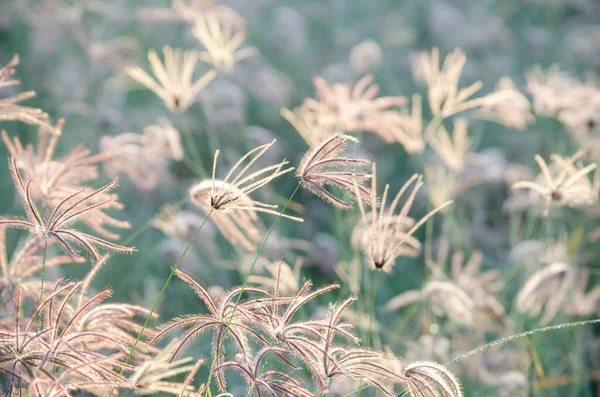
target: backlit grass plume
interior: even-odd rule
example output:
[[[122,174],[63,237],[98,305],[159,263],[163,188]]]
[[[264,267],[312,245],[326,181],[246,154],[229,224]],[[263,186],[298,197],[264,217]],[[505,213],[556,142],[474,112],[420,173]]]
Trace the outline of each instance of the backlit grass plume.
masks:
[[[303,387],[299,379],[295,379],[288,374],[284,372],[276,370],[264,370],[263,360],[266,363],[267,355],[272,352],[284,352],[284,349],[272,347],[267,347],[257,352],[254,358],[243,355],[238,355],[237,360],[225,362],[214,368],[216,371],[220,372],[226,369],[236,370],[248,383],[249,391],[259,397],[264,396],[299,397],[312,397],[313,393]],[[291,366],[291,362],[286,364]]]
[[[249,198],[250,194],[271,182],[278,177],[292,171],[293,167],[285,167],[289,163],[284,160],[277,164],[265,167],[253,172],[248,172],[251,166],[275,143],[274,139],[271,143],[260,146],[248,152],[238,160],[226,175],[224,179],[216,179],[216,168],[219,151],[215,151],[212,176],[212,180],[204,180],[192,186],[189,190],[192,203],[207,212],[213,209],[212,219],[227,239],[233,244],[238,244],[247,250],[253,250],[255,242],[260,239],[256,223],[258,219],[257,213],[261,212],[275,215],[279,215],[276,205],[268,204]],[[285,215],[280,216],[299,222],[304,222],[301,218]]]
[[[83,215],[98,212],[113,201],[110,199],[96,203],[89,203],[93,197],[108,191],[116,186],[116,181],[112,182],[99,189],[86,194],[84,189],[69,195],[53,208],[47,217],[42,217],[31,197],[30,190],[32,181],[31,179],[24,183],[17,167],[15,156],[11,162],[11,169],[16,189],[28,218],[16,217],[0,217],[0,226],[24,229],[28,230],[37,237],[49,239],[62,245],[66,252],[72,255],[76,255],[76,251],[71,244],[80,245],[95,261],[100,258],[98,249],[103,248],[123,252],[133,252],[134,248],[125,247],[91,235],[70,227],[74,223]]]
[[[40,126],[37,133],[37,141],[35,145],[31,144],[24,145],[18,136],[11,138],[4,130],[0,135],[10,153],[16,160],[16,165],[24,181],[31,179],[31,197],[33,201],[40,202],[49,207],[57,206],[68,197],[82,190],[85,186],[99,177],[99,164],[109,159],[104,153],[94,154],[81,143],[61,157],[57,156],[57,147],[66,120],[60,119],[53,129],[46,126]],[[130,227],[129,223],[111,216],[101,209],[123,209],[123,204],[118,201],[115,193],[109,193],[110,189],[89,198],[88,204],[97,204],[101,202],[106,202],[99,210],[81,213],[79,219],[102,237],[109,239],[118,239],[120,235],[108,229],[113,228],[126,229]],[[74,198],[64,205],[72,204]]]
[[[36,95],[34,91],[26,91],[15,95],[0,99],[0,121],[20,121],[24,123],[47,127],[53,130],[53,127],[48,123],[49,115],[40,109],[18,105],[19,103],[34,97]],[[12,87],[20,85],[20,81],[10,79],[15,72],[15,67],[19,64],[20,60],[19,56],[15,55],[10,62],[0,69],[0,92],[7,87]]]
[[[246,38],[247,34],[245,30],[236,28],[233,24],[221,15],[214,12],[207,12],[195,20],[193,34],[205,50],[201,52],[199,56],[202,61],[210,64],[216,68],[227,72],[232,71],[236,63],[249,57],[257,53],[257,49],[253,47],[240,48]]]
[[[237,287],[228,292],[218,300],[213,299],[207,291],[197,282],[184,272],[176,270],[175,274],[190,286],[205,305],[209,312],[207,315],[196,314],[183,316],[172,320],[161,327],[159,333],[150,341],[151,345],[169,333],[182,328],[186,329],[185,334],[173,350],[169,361],[173,361],[176,356],[182,352],[189,343],[199,335],[209,330],[213,332],[212,343],[212,353],[216,360],[216,366],[220,365],[225,357],[224,350],[220,348],[224,338],[229,335],[235,342],[236,347],[242,354],[248,356],[249,352],[248,338],[252,337],[259,340],[265,339],[248,325],[249,316],[246,308],[255,305],[251,300],[241,302],[235,310],[234,298],[239,295],[242,291],[242,287]],[[254,293],[264,296],[268,295],[267,291],[253,287],[245,287],[242,292],[248,293]],[[217,381],[221,389],[225,390],[226,383],[223,374],[217,371]]]
[[[377,97],[379,86],[373,83],[373,75],[366,75],[353,86],[346,84],[329,84],[322,78],[318,77],[313,80],[317,91],[317,100],[309,98],[305,99],[304,106],[314,112],[319,123],[337,131],[352,132],[364,130],[375,133],[388,142],[394,142],[394,136],[386,122],[387,116],[395,114],[395,108],[406,105],[407,99],[403,96],[395,96]]]
[[[472,96],[478,92],[482,87],[482,82],[478,81],[465,88],[459,88],[460,78],[467,58],[465,53],[460,49],[456,49],[445,57],[443,63],[440,68],[440,54],[438,48],[433,48],[430,53],[426,52],[419,54],[418,61],[415,66],[417,74],[422,77],[428,88],[428,95],[430,107],[433,114],[439,118],[445,118],[460,112],[480,106],[487,100],[483,97],[472,99]]]
[[[462,397],[463,395],[461,384],[454,374],[444,366],[438,363],[430,361],[422,361],[409,364],[405,367],[404,374],[408,388],[412,396],[417,397],[437,397],[441,396],[448,397]]]
[[[376,167],[373,163],[373,177],[371,187],[371,212],[367,214],[362,201],[358,201],[362,216],[363,228],[367,225],[367,236],[360,240],[363,244],[358,248],[366,254],[369,265],[376,269],[390,273],[397,257],[405,255],[415,255],[420,248],[420,243],[411,235],[422,225],[435,214],[450,205],[452,201],[447,202],[431,211],[413,225],[408,215],[417,193],[423,184],[423,176],[415,174],[404,184],[387,208],[386,207],[389,185],[385,186],[381,201],[381,205],[378,209],[377,190]],[[398,214],[394,214],[402,198],[406,199]],[[361,193],[358,183],[354,182],[357,195]],[[406,198],[405,194],[412,186],[412,190]]]
[[[547,216],[551,206],[565,206],[574,207],[593,204],[597,202],[600,189],[600,176],[597,171],[592,182],[587,175],[597,168],[597,164],[593,163],[584,166],[579,159],[583,154],[580,152],[570,157],[563,157],[555,154],[551,156],[552,162],[549,166],[539,154],[534,157],[541,171],[538,177],[533,181],[519,181],[512,185],[512,190],[527,189],[531,191],[534,204],[540,205]]]
[[[363,158],[349,157],[344,153],[348,141],[359,142],[356,138],[341,133],[337,133],[311,148],[304,156],[296,173],[301,185],[334,206],[344,209],[351,209],[354,201],[344,200],[329,192],[324,186],[334,186],[342,190],[361,203],[370,204],[371,190],[364,184],[372,176],[362,170],[371,164],[370,160]],[[355,180],[357,187],[354,189]]]
[[[126,70],[129,76],[152,91],[164,101],[168,109],[174,112],[181,112],[186,110],[193,102],[196,96],[216,75],[215,71],[211,70],[195,81],[193,81],[193,76],[199,56],[196,51],[184,51],[180,49],[175,49],[165,46],[163,50],[165,60],[162,63],[155,50],[148,51],[148,59],[155,78],[151,76],[140,67],[131,67]]]

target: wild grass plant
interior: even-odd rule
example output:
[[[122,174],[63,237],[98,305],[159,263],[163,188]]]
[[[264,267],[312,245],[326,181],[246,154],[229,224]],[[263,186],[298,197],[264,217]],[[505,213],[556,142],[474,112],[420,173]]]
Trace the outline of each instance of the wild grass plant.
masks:
[[[461,2],[325,1],[288,2],[283,0],[231,1],[66,2],[26,0],[0,4],[0,125],[6,161],[0,189],[0,394],[10,396],[132,396],[137,395],[298,397],[321,396],[592,396],[598,394],[600,298],[597,253],[600,182],[600,86],[594,72],[600,64],[600,8],[593,1],[485,2],[476,6]]]

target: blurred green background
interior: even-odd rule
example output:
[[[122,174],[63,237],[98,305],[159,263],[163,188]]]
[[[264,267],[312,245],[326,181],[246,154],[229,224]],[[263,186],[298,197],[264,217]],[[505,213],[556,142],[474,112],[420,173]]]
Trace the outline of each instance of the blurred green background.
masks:
[[[298,106],[305,97],[314,97],[313,77],[321,76],[332,82],[354,82],[366,72],[373,73],[383,95],[427,95],[424,87],[416,83],[412,71],[415,54],[438,46],[443,54],[460,46],[469,56],[462,79],[464,85],[482,79],[485,92],[490,92],[500,77],[509,76],[522,88],[525,70],[538,63],[545,68],[555,63],[578,77],[600,68],[600,3],[596,0],[484,0],[480,1],[316,0],[243,0],[218,2],[235,10],[247,20],[248,44],[259,49],[259,54],[239,64],[230,75],[220,74],[184,114],[171,114],[154,94],[137,86],[123,73],[126,66],[139,65],[147,69],[146,51],[167,46],[191,49],[200,47],[184,23],[147,21],[143,9],[170,6],[169,1],[58,1],[0,0],[0,64],[4,64],[17,52],[22,59],[17,74],[24,90],[35,90],[38,96],[26,104],[46,110],[53,120],[65,116],[66,124],[57,152],[64,154],[80,143],[97,152],[101,136],[140,131],[162,115],[183,133],[187,160],[170,165],[170,177],[152,191],[141,191],[123,176],[117,193],[126,207],[119,217],[133,223],[133,229],[122,234],[124,238],[142,228],[134,243],[138,251],[132,255],[115,255],[95,279],[94,288],[112,287],[115,300],[138,303],[149,308],[187,241],[170,238],[154,228],[144,228],[163,204],[180,202],[190,185],[206,175],[197,174],[195,164],[210,172],[215,149],[222,149],[220,169],[225,170],[242,152],[277,137],[271,159],[286,158],[295,166],[308,146],[279,113],[280,108]],[[306,221],[302,225],[282,219],[268,245],[264,257],[269,260],[283,258],[292,265],[298,256],[305,258],[302,275],[319,285],[339,280],[332,269],[340,261],[362,260],[349,246],[350,231],[359,218],[358,211],[346,212],[334,209],[306,191],[299,191],[293,207]],[[538,323],[512,311],[512,299],[524,279],[523,268],[509,268],[508,253],[519,239],[546,238],[544,221],[531,219],[530,235],[514,234],[512,218],[501,210],[508,191],[503,187],[476,191],[458,199],[453,211],[455,226],[453,240],[468,250],[483,249],[485,266],[502,270],[507,287],[500,298],[515,325],[514,332],[537,327]],[[546,379],[572,374],[574,379],[562,386],[538,390],[528,387],[526,396],[600,396],[595,380],[599,371],[597,329],[591,327],[535,336],[530,343],[515,343],[545,369]],[[469,130],[477,143],[477,151],[494,150],[505,161],[533,165],[533,155],[560,151],[571,155],[573,146],[564,127],[555,120],[538,118],[537,123],[520,133],[482,120],[472,120]],[[208,285],[229,288],[239,283],[254,258],[234,251],[213,226],[206,228],[183,262],[183,267]],[[380,186],[389,182],[394,193],[413,172],[420,172],[426,157],[409,157],[400,144],[385,144],[376,135],[364,133],[350,151],[367,155],[377,162]],[[401,291],[421,287],[427,271],[422,257],[399,260],[392,275],[382,277],[376,301],[382,304]],[[385,326],[375,343],[390,345],[397,356],[405,356],[407,341],[419,339],[415,317],[405,311],[393,313],[376,312],[377,321]],[[200,309],[197,297],[178,280],[174,280],[158,309],[162,321]],[[21,214],[7,166],[0,173],[0,214]],[[256,195],[283,206],[297,182],[289,173]],[[382,49],[380,62],[362,69],[350,57],[356,46],[370,39]],[[360,297],[354,310],[369,314],[373,274],[361,262]],[[578,213],[565,213],[562,231],[569,236],[593,229],[593,222]],[[462,374],[466,396],[514,395],[485,384]],[[18,123],[4,123],[1,128],[29,143],[35,140],[36,128]],[[63,277],[80,278],[90,269],[87,264],[61,268]],[[349,293],[345,285],[341,293],[335,292],[314,301],[313,310]],[[185,355],[205,356],[207,337],[193,344]],[[526,368],[532,382],[539,376],[533,363]],[[267,231],[275,217],[263,216],[263,231]],[[428,205],[421,199],[414,210],[424,214]],[[425,227],[416,234],[422,242],[426,233]],[[198,210],[186,204],[185,208],[199,214]],[[2,145],[0,155],[9,156]],[[433,235],[440,234],[432,223]],[[16,241],[18,232],[9,236]]]

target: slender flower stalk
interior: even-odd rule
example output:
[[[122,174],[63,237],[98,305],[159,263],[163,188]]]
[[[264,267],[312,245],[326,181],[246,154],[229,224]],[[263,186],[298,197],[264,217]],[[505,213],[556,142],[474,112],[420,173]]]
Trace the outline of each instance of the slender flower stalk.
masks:
[[[211,209],[207,214],[204,220],[197,230],[185,249],[174,266],[169,276],[165,282],[162,289],[153,305],[153,306],[136,338],[136,339],[124,363],[127,364],[131,358],[139,341],[145,330],[163,295],[175,272],[179,267],[185,255],[193,243],[196,239],[202,228],[211,215],[212,211]],[[125,367],[123,367],[120,372],[121,376],[124,373]],[[110,392],[109,397],[111,397],[114,391],[114,387]]]
[[[43,260],[42,264],[41,277],[41,282],[40,293],[39,302],[41,303],[43,300],[44,284],[46,263],[47,253],[48,238],[47,236],[44,240]],[[42,313],[40,310],[38,321],[38,332],[40,332],[42,327]]]
[[[252,264],[245,277],[241,290],[239,294],[230,318],[228,322],[228,326],[226,330],[223,338],[217,349],[217,353],[213,360],[206,385],[206,390],[203,397],[207,397],[210,390],[210,386],[217,360],[221,350],[223,342],[228,332],[230,326],[242,297],[244,291],[249,280],[251,274],[268,240],[288,206],[300,188],[301,184],[298,184],[292,194],[289,198],[278,216],[268,232],[254,259]]]
[[[379,282],[380,272],[376,272],[375,277],[374,275],[372,284],[373,292],[371,302],[371,307],[369,317],[369,323],[364,347],[369,348],[371,341],[371,336],[373,323],[375,319],[375,310],[376,304],[377,292],[379,288]],[[362,390],[361,386],[362,386],[363,381],[362,378],[359,385],[359,389],[357,397],[361,397]]]
[[[451,364],[465,359],[477,353],[513,340],[525,337],[539,333],[569,328],[595,324],[600,323],[600,318],[597,319],[559,324],[535,329],[512,335],[489,343],[478,347],[463,354],[453,359],[444,365],[448,366]]]

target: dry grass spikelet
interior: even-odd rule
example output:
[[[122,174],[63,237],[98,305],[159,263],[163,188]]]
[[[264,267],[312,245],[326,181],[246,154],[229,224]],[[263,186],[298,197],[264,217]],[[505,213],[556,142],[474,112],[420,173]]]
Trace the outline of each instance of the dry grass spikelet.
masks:
[[[255,287],[236,287],[226,293],[217,300],[213,299],[201,285],[191,277],[180,270],[175,270],[175,274],[192,288],[198,297],[202,300],[209,312],[205,315],[199,314],[191,314],[175,318],[161,327],[156,335],[149,343],[151,345],[163,338],[167,334],[179,329],[186,329],[184,335],[173,349],[169,361],[173,361],[197,336],[209,330],[213,331],[212,342],[212,355],[216,357],[215,365],[219,365],[224,360],[225,354],[222,347],[223,341],[227,336],[234,340],[237,350],[247,357],[250,352],[247,338],[252,337],[266,344],[264,338],[247,324],[253,318],[249,314],[249,310],[254,304],[252,299],[242,301],[237,306],[232,302],[236,296],[243,292],[260,294],[260,296],[269,296],[268,291]],[[226,384],[224,376],[221,372],[217,372],[217,383],[224,392]]]
[[[196,395],[196,389],[187,383],[168,379],[184,373],[188,373],[194,370],[198,370],[205,360],[199,360],[194,364],[188,364],[195,359],[191,357],[187,357],[170,362],[173,351],[179,342],[178,338],[174,338],[169,344],[154,357],[141,363],[135,370],[129,381],[136,385],[136,393],[142,395],[148,395],[163,392],[186,397],[192,397]]]
[[[552,162],[549,166],[540,155],[535,155],[535,161],[539,165],[541,172],[534,181],[520,181],[513,184],[511,189],[527,189],[531,191],[533,200],[540,204],[546,216],[548,214],[550,205],[574,207],[593,204],[597,201],[600,189],[600,175],[596,171],[593,182],[586,176],[597,168],[597,164],[593,163],[585,166],[579,161],[583,153],[579,152],[570,157],[563,157],[555,154],[551,155]]]
[[[39,273],[43,266],[47,269],[65,264],[81,263],[87,261],[82,257],[75,257],[71,255],[53,254],[48,251],[46,260],[44,265],[42,254],[43,246],[43,242],[35,237],[27,239],[24,244],[16,247],[9,258],[8,248],[9,250],[11,245],[7,245],[6,235],[7,227],[3,225],[0,229],[0,301],[7,300],[0,304],[0,312],[8,305],[9,297],[13,295],[16,288],[19,288],[24,297],[33,299],[39,296],[41,285]],[[44,289],[51,288],[48,284]]]
[[[478,81],[465,88],[459,88],[460,79],[462,74],[462,70],[467,59],[465,53],[460,49],[456,49],[446,56],[440,69],[440,56],[439,49],[433,48],[430,53],[426,52],[419,54],[417,66],[420,68],[416,71],[423,79],[427,85],[428,91],[429,102],[432,113],[438,118],[446,118],[460,112],[480,106],[484,103],[485,99],[484,97],[473,99],[469,99],[482,88],[482,82]]]
[[[261,188],[280,176],[292,171],[293,167],[284,168],[289,163],[284,160],[277,164],[265,167],[247,174],[252,165],[275,143],[275,139],[271,143],[260,146],[248,152],[237,161],[222,181],[216,178],[216,168],[219,151],[215,152],[213,166],[212,179],[200,181],[189,189],[189,195],[193,204],[208,212],[213,210],[212,218],[226,238],[235,244],[240,244],[245,250],[253,250],[255,242],[259,240],[260,236],[255,224],[258,218],[257,213],[261,212],[280,216],[280,212],[274,210],[279,206],[264,203],[250,198],[249,194]],[[281,216],[299,222],[304,220],[300,218],[282,214]],[[241,165],[247,160],[246,166]]]
[[[334,134],[334,130],[331,126],[327,126],[319,122],[318,114],[310,110],[307,106],[303,105],[290,110],[286,108],[282,108],[280,112],[282,116],[290,123],[307,143],[309,146],[317,145]]]
[[[40,109],[27,107],[17,104],[31,98],[36,95],[34,91],[26,91],[0,100],[0,121],[20,121],[24,123],[47,127],[47,128],[55,130],[48,122],[49,116]],[[19,56],[15,55],[7,65],[0,69],[0,92],[3,88],[20,85],[20,81],[9,79],[15,72],[15,68],[20,62]]]
[[[110,332],[96,332],[92,330],[81,330],[75,325],[78,321],[85,318],[89,310],[110,295],[110,291],[104,291],[86,300],[74,311],[68,303],[83,283],[65,283],[60,280],[55,283],[51,293],[34,310],[29,318],[24,317],[22,307],[22,297],[19,291],[15,294],[15,318],[12,327],[0,328],[0,370],[10,375],[11,386],[14,391],[21,387],[37,396],[69,396],[71,391],[87,391],[97,395],[102,395],[99,390],[115,387],[130,388],[135,387],[116,372],[125,365],[121,361],[126,349],[124,341]],[[42,328],[36,331],[35,326],[38,322],[38,316],[43,314]]]
[[[469,295],[461,288],[452,282],[434,281],[429,281],[424,287],[422,292],[424,301],[428,302],[433,311],[438,315],[447,315],[452,322],[468,326],[473,326],[475,318],[474,317],[475,304]]]
[[[358,142],[357,139],[341,133],[337,133],[323,141],[309,150],[302,159],[296,174],[300,181],[301,185],[334,206],[344,209],[350,209],[353,205],[352,201],[345,201],[335,196],[325,189],[326,185],[336,186],[344,191],[361,203],[370,204],[371,190],[364,184],[372,175],[357,169],[371,165],[369,159],[346,157],[344,152],[347,141]]]
[[[286,350],[270,346],[264,348],[256,353],[254,357],[239,354],[236,361],[227,361],[213,368],[219,373],[226,369],[232,369],[237,371],[248,383],[249,393],[259,396],[304,397],[312,397],[313,393],[304,388],[300,381],[281,371],[277,370],[271,370],[263,371],[264,364],[263,362],[271,351],[279,356]],[[295,369],[292,364],[284,360],[290,366]]]
[[[150,155],[181,161],[184,156],[184,150],[181,141],[181,137],[179,132],[166,118],[159,118],[156,125],[155,123],[144,128],[143,133],[142,143],[146,152]]]
[[[199,55],[201,60],[212,65],[218,69],[229,72],[233,70],[235,64],[251,56],[255,55],[258,51],[255,47],[240,48],[247,36],[247,32],[243,29],[237,28],[229,20],[214,12],[208,12],[203,15],[198,17],[195,21],[193,33],[196,38],[205,49]]]
[[[414,255],[420,248],[420,243],[411,235],[422,225],[435,214],[450,205],[453,201],[448,201],[432,210],[421,219],[415,223],[408,215],[417,193],[423,184],[422,176],[415,174],[406,182],[386,209],[386,204],[389,186],[385,186],[379,209],[376,194],[377,188],[376,167],[373,163],[371,194],[371,202],[372,212],[367,215],[363,204],[359,200],[359,207],[361,211],[362,221],[361,227],[368,225],[368,237],[361,239],[364,244],[359,248],[366,254],[369,263],[373,268],[387,272],[391,271],[397,257],[404,255]],[[412,185],[412,189],[401,208],[399,214],[393,214],[406,193]],[[360,194],[358,186],[355,182],[356,194]],[[406,225],[411,225],[409,229]]]
[[[553,116],[563,108],[563,98],[568,91],[580,83],[565,71],[561,71],[558,65],[554,64],[544,72],[540,65],[536,65],[525,73],[528,92],[532,95],[535,113],[541,116]]]
[[[250,275],[249,280],[248,281],[253,284],[258,284],[270,290],[274,290],[276,295],[281,294],[292,294],[297,293],[300,289],[300,271],[303,263],[300,257],[292,267],[281,260],[274,262],[268,262],[263,266],[270,274],[266,276]]]
[[[32,179],[31,196],[33,200],[39,201],[50,207],[56,206],[68,197],[84,188],[86,183],[90,182],[98,177],[98,163],[107,160],[108,156],[104,153],[93,155],[82,145],[77,146],[61,158],[55,158],[56,147],[61,136],[61,131],[64,125],[64,119],[60,119],[53,130],[41,125],[37,135],[37,145],[28,144],[24,146],[18,137],[10,138],[6,132],[2,131],[1,136],[11,155],[16,158],[16,165],[25,180]],[[112,217],[103,211],[93,211],[81,214],[80,220],[97,233],[102,236],[109,239],[118,239],[119,235],[109,230],[106,226],[125,229],[130,227],[129,223]],[[110,200],[103,208],[123,209],[123,204],[117,201],[116,193],[103,192],[90,198],[90,205]]]
[[[457,377],[443,365],[432,361],[418,361],[410,364],[405,367],[404,374],[406,378],[406,384],[412,396],[417,397],[462,397],[463,395],[461,384]]]
[[[564,263],[557,262],[543,268],[532,275],[523,285],[516,298],[516,307],[519,312],[535,316],[540,314],[544,310],[539,324],[545,325],[549,323],[559,312],[571,297],[573,285],[575,281],[575,271],[573,267]]]
[[[50,239],[61,244],[70,255],[77,255],[70,242],[80,246],[97,261],[100,257],[98,250],[99,247],[121,252],[134,252],[134,248],[125,247],[68,227],[81,218],[81,216],[99,211],[112,203],[113,199],[96,202],[92,201],[94,197],[108,191],[116,186],[116,180],[91,193],[85,195],[85,189],[79,190],[63,199],[44,220],[31,197],[30,190],[32,179],[24,183],[17,167],[15,156],[11,162],[13,179],[27,217],[0,217],[0,225],[12,228],[26,229],[36,236]]]
[[[398,142],[403,145],[406,152],[410,154],[415,154],[422,153],[425,147],[425,141],[423,135],[422,100],[420,95],[414,94],[411,99],[412,107],[409,112],[407,108],[402,108],[399,112],[387,113],[385,116],[385,125],[392,137],[392,141]]]
[[[513,81],[508,77],[502,77],[496,85],[494,92],[487,96],[481,108],[477,110],[476,114],[478,117],[499,123],[509,128],[515,128],[519,130],[523,130],[530,124],[535,123],[535,117],[530,113],[531,105],[528,100],[517,88]]]
[[[472,149],[473,144],[468,134],[468,120],[464,118],[456,118],[453,122],[453,128],[452,135],[442,126],[435,132],[428,134],[427,139],[428,143],[439,157],[446,165],[449,169],[455,172],[461,171],[464,167],[468,157],[469,153]]]
[[[19,137],[9,137],[5,130],[1,132],[2,139],[11,155],[17,159],[17,165],[25,174],[27,179],[31,178],[35,183],[35,189],[32,193],[34,198],[51,201],[64,198],[71,191],[79,188],[82,184],[98,177],[98,163],[107,158],[102,154],[90,155],[90,151],[82,145],[78,145],[66,155],[59,159],[54,158],[57,146],[65,123],[65,119],[60,119],[52,129],[42,125],[38,130],[36,147],[31,144],[24,145]]]
[[[193,102],[196,95],[211,81],[215,78],[216,72],[212,69],[194,82],[192,81],[199,54],[195,51],[183,51],[180,49],[175,49],[165,46],[163,50],[165,60],[163,65],[155,50],[148,51],[148,60],[155,78],[151,76],[140,67],[130,67],[125,70],[129,76],[152,91],[164,101],[168,109],[174,112],[181,112],[186,110]]]
[[[314,112],[319,123],[338,131],[351,132],[362,130],[373,132],[381,136],[386,142],[393,142],[394,136],[390,133],[388,125],[386,124],[387,116],[395,113],[394,108],[406,105],[407,101],[406,97],[398,96],[376,97],[380,87],[373,83],[373,75],[366,75],[353,86],[346,84],[334,84],[330,85],[322,78],[318,77],[313,80],[317,91],[318,100],[307,98],[303,105]]]
[[[452,199],[456,195],[457,185],[457,174],[451,170],[447,169],[443,164],[424,164],[424,174],[427,181],[427,192],[430,201],[433,205],[435,207],[439,206]]]

